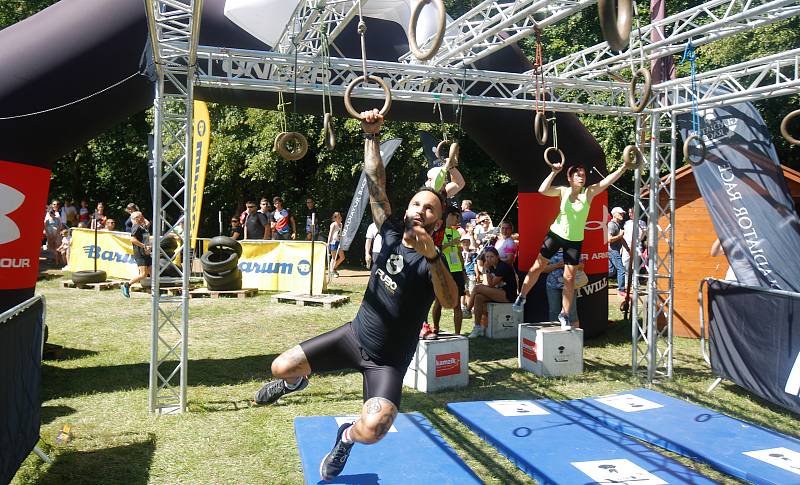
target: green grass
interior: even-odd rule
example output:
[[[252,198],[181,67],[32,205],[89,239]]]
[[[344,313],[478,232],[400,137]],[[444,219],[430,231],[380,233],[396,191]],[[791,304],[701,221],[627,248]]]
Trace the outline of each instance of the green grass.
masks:
[[[59,288],[59,278],[39,282],[38,291],[46,295],[50,342],[67,348],[60,359],[43,362],[41,448],[54,459],[49,466],[31,454],[12,483],[104,484],[251,483],[277,484],[302,483],[303,477],[293,433],[294,416],[356,414],[361,406],[361,376],[352,372],[314,376],[310,388],[271,407],[249,407],[248,400],[269,375],[270,360],[290,346],[352,319],[360,302],[364,287],[338,286],[334,288],[350,295],[353,303],[331,310],[271,303],[268,294],[243,300],[191,300],[188,414],[158,417],[147,412],[150,321],[150,300],[141,293],[126,301],[117,291],[95,292]],[[630,371],[630,328],[618,323],[603,337],[585,342],[585,373],[576,377],[544,379],[517,369],[515,341],[474,340],[470,348],[470,386],[453,391],[429,394],[404,389],[402,412],[419,412],[426,416],[467,464],[488,484],[531,483],[530,479],[445,411],[447,401],[545,397],[555,399],[581,398],[643,387]],[[652,388],[787,433],[797,434],[797,417],[726,382],[710,395],[703,391],[714,379],[700,356],[696,340],[675,339],[674,379],[655,384]],[[725,484],[737,482],[707,467],[679,458],[684,463]],[[73,438],[68,444],[56,444],[56,436],[64,423],[72,426]],[[442,329],[453,330],[450,313],[444,312]]]

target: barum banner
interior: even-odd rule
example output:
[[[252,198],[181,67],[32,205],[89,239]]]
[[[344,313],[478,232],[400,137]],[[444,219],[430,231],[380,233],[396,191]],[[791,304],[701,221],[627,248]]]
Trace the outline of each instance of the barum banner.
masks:
[[[242,288],[258,288],[258,290],[295,292],[308,294],[312,275],[311,260],[311,244],[314,250],[313,286],[314,294],[321,294],[325,287],[326,244],[322,242],[292,241],[242,241],[242,255],[239,260],[238,266],[242,273]]]
[[[761,116],[751,103],[739,103],[700,111],[700,129],[706,150],[705,158],[698,164],[699,154],[690,151],[694,175],[729,263],[739,282],[749,285],[798,292],[800,286],[800,224],[767,128]],[[691,112],[678,116],[678,126],[685,141],[692,127]],[[718,88],[712,95],[724,94],[726,90]],[[701,88],[701,96],[708,95]]]
[[[68,271],[94,270],[94,261],[97,260],[97,270],[105,271],[110,278],[123,279],[130,279],[139,274],[133,255],[132,245],[130,241],[130,235],[124,232],[98,231],[96,246],[93,230],[81,228],[72,228],[68,265]]]

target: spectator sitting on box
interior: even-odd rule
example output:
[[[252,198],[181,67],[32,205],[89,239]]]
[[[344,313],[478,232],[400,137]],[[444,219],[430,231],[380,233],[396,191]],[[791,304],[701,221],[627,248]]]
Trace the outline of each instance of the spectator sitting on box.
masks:
[[[510,265],[500,260],[498,252],[493,246],[487,246],[482,253],[484,260],[484,271],[487,277],[488,284],[478,284],[475,288],[472,296],[469,300],[468,308],[474,315],[475,326],[468,337],[473,338],[483,336],[488,325],[487,312],[487,304],[492,302],[503,303],[512,303],[517,296],[517,278],[516,273]]]

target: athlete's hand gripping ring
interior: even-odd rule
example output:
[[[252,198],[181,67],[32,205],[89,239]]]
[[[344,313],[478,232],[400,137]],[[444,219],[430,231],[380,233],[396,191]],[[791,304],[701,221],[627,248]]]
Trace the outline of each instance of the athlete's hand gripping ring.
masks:
[[[459,150],[459,144],[456,142],[451,142],[446,140],[442,140],[437,146],[435,152],[436,157],[441,160],[445,159],[441,152],[441,151],[449,142],[450,146],[449,151],[447,156],[451,168],[458,165]]]
[[[353,87],[365,82],[365,76],[359,76],[351,81],[347,87],[344,94],[344,100],[345,108],[352,117],[361,120],[363,119],[360,113],[354,109],[351,99]],[[383,89],[385,98],[383,107],[380,109],[380,113],[383,117],[389,112],[392,100],[391,91],[389,87],[384,80],[376,76],[371,75],[368,76],[369,80],[378,84]]]
[[[620,51],[628,46],[632,24],[633,8],[632,0],[598,0],[598,8],[601,31],[610,48],[615,51]]]
[[[559,149],[554,147],[548,147],[545,151],[543,157],[544,161],[553,169],[555,164],[559,164],[563,167],[565,161],[565,157],[563,152]],[[550,162],[549,157],[550,153],[554,151],[557,152],[561,160],[554,163]]]
[[[446,14],[445,7],[442,0],[417,0],[415,4],[410,17],[407,37],[410,52],[418,59],[422,61],[427,60],[434,56],[438,51],[442,43],[445,30]],[[416,34],[417,23],[422,10],[423,6],[429,2],[433,3],[437,10],[437,29],[430,46],[428,50],[422,51],[417,43]]]
[[[623,160],[626,167],[633,168],[643,168],[644,162],[644,158],[642,153],[640,149],[634,145],[629,145],[624,148],[623,154]]]

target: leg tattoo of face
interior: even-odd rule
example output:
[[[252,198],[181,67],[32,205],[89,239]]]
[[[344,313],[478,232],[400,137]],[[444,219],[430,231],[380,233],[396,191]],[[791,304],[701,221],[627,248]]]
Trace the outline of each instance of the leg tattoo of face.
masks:
[[[380,413],[382,409],[381,400],[382,398],[375,397],[368,400],[365,404],[366,410],[368,414],[372,415]]]

